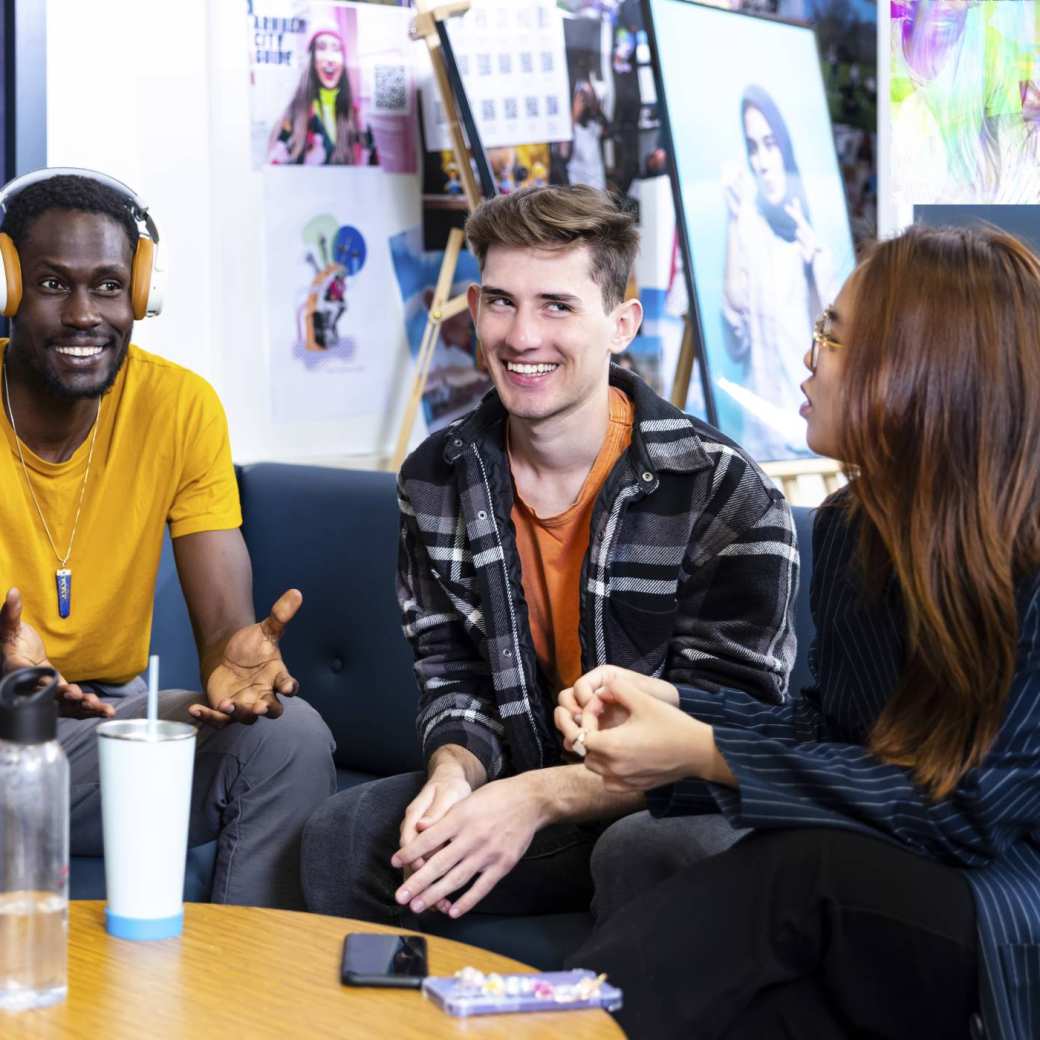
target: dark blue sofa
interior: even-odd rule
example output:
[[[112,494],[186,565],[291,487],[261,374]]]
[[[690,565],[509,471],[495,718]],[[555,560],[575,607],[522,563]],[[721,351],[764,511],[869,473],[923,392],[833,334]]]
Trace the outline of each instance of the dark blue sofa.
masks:
[[[414,729],[416,691],[411,654],[402,634],[394,589],[398,525],[394,477],[390,473],[262,463],[239,470],[245,537],[253,562],[255,611],[262,617],[279,594],[291,585],[301,589],[305,601],[282,641],[283,654],[301,685],[301,694],[322,714],[337,740],[336,760],[340,787],[421,767]],[[440,915],[429,915],[429,930],[497,951],[543,968],[555,967],[586,937],[592,920],[585,912],[508,918],[476,913],[454,922]],[[157,586],[151,647],[162,656],[163,687],[199,688],[197,656],[169,545],[165,546]],[[190,849],[184,894],[190,901],[207,899],[216,843]],[[71,893],[73,898],[104,898],[103,861],[76,857],[72,862]],[[812,631],[808,608],[809,510],[796,510],[803,564],[797,623],[800,635]],[[806,681],[806,638],[802,638],[792,688],[797,689]]]

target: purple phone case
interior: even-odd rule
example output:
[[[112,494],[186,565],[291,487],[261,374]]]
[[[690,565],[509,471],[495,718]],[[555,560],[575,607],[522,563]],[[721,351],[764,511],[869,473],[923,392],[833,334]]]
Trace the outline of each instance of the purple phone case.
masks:
[[[463,985],[457,977],[431,977],[423,981],[423,992],[449,1014],[461,1016],[511,1012],[576,1010],[594,1008],[614,1011],[622,1006],[622,990],[604,982],[595,996],[585,1000],[562,1001],[545,997],[537,997],[532,994],[488,994]],[[548,982],[554,986],[573,985],[583,979],[596,977],[593,972],[586,970],[572,970],[555,972],[533,972],[520,975],[506,975],[503,979],[520,978]]]

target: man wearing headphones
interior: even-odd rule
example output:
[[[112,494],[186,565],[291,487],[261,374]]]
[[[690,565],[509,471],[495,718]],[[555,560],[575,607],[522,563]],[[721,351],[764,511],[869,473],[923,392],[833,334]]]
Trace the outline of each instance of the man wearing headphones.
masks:
[[[197,375],[130,344],[133,322],[161,309],[161,284],[154,257],[158,234],[143,202],[117,181],[86,171],[40,171],[13,182],[0,192],[0,311],[12,319],[12,335],[2,349],[3,430],[0,438],[0,596],[0,667],[4,673],[27,665],[52,664],[62,674],[59,737],[71,767],[71,845],[73,854],[101,854],[96,725],[101,718],[144,716],[146,693],[140,675],[147,661],[154,590],[165,524],[169,524],[176,562],[198,647],[204,693],[168,692],[160,699],[160,717],[203,723],[198,733],[189,844],[219,839],[212,898],[218,902],[302,908],[298,866],[299,835],[310,810],[335,790],[331,734],[314,709],[293,697],[298,688],[278,653],[278,638],[302,602],[298,590],[284,592],[261,624],[253,614],[250,560],[240,531],[241,515],[224,411],[212,388]]]

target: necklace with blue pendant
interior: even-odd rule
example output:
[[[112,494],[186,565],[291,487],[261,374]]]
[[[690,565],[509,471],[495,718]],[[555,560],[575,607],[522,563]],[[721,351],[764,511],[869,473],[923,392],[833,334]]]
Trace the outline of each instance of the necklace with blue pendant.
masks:
[[[14,433],[17,450],[26,484],[52,550],[59,563],[55,576],[58,614],[60,618],[67,619],[71,613],[72,572],[67,565],[71,555],[80,517],[100,422],[101,400],[99,396],[85,470],[67,551],[62,557],[58,552],[45,517],[34,490],[16,427],[8,383],[5,357],[3,368],[3,382],[6,410]]]
[[[58,603],[58,611],[61,618],[68,618],[71,612],[71,595],[72,573],[69,568],[59,568],[55,573]]]

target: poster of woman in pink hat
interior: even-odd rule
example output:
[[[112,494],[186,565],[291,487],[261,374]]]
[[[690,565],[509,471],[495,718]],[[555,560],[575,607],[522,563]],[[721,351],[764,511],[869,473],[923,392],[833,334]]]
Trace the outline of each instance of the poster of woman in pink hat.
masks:
[[[379,166],[388,172],[416,172],[414,84],[409,49],[407,9],[345,2],[301,4],[292,0],[253,0],[250,6],[254,165],[291,165]]]

